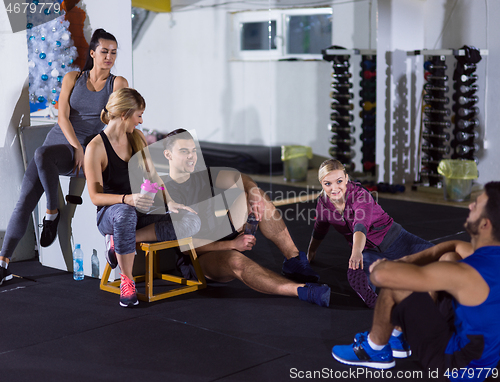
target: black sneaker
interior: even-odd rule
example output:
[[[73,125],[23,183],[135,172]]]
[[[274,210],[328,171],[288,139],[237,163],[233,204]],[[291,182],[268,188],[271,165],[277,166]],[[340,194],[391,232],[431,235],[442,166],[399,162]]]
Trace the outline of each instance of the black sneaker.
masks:
[[[6,268],[0,267],[0,285],[2,285],[4,281],[8,281],[12,279],[13,277],[10,271]]]
[[[318,273],[313,270],[310,265],[305,252],[299,252],[299,256],[284,260],[282,268],[282,274],[286,277],[300,283],[314,282],[315,283],[319,282],[320,277]]]
[[[57,235],[57,228],[61,213],[59,212],[55,220],[53,221],[46,220],[44,216],[43,221],[43,229],[40,238],[40,245],[43,247],[47,247],[51,245],[54,241]]]
[[[106,249],[105,256],[108,263],[111,267],[112,269],[116,268],[118,264],[116,255],[114,245],[113,235],[105,235],[105,245]]]

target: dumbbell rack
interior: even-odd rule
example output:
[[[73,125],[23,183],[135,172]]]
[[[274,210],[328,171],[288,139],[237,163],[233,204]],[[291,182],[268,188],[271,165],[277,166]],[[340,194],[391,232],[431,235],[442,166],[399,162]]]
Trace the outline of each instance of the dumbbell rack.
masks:
[[[421,146],[422,152],[426,154],[422,159],[422,166],[421,176],[426,177],[430,186],[437,186],[441,180],[441,176],[438,174],[437,169],[439,162],[450,152],[450,148],[446,143],[451,136],[445,131],[450,128],[451,124],[449,119],[451,114],[450,110],[448,106],[450,101],[446,95],[449,90],[447,85],[448,81],[446,60],[446,56],[428,56],[424,64],[425,71],[424,76],[425,81],[423,98],[424,102],[423,112],[425,116],[423,122],[424,129],[422,133],[423,142]]]
[[[463,68],[466,73],[455,79],[453,87],[455,91],[452,98],[454,102],[450,102],[448,80],[450,76],[450,69],[447,63],[452,56],[459,57],[465,54],[464,50],[427,50],[408,52],[408,55],[422,55],[426,58],[423,66],[424,76],[421,130],[421,153],[420,184],[436,187],[442,187],[442,179],[437,170],[440,161],[447,158],[456,159],[478,159],[474,155],[479,149],[477,143],[479,122],[477,118],[479,110],[475,105],[480,98],[476,95],[478,88],[474,83],[477,79],[477,75],[475,75],[476,65]],[[480,50],[481,55],[487,55],[487,50]],[[457,60],[456,65],[461,65]]]
[[[475,106],[479,99],[477,95],[478,87],[475,83],[478,77],[475,73],[477,68],[476,64],[469,64],[457,62],[457,71],[459,66],[462,74],[454,76],[455,81],[454,86],[455,92],[453,96],[454,102],[455,121],[451,146],[454,150],[452,155],[452,159],[466,159],[478,161],[475,155],[479,149],[477,142],[479,134],[478,132],[479,122],[477,116],[479,113],[479,108]]]
[[[327,127],[332,134],[330,141],[332,145],[329,150],[330,156],[342,162],[348,171],[352,171],[356,168],[353,159],[356,154],[354,147],[356,143],[356,130],[353,122],[355,118],[352,112],[357,109],[356,102],[350,102],[358,97],[350,90],[354,88],[352,80],[351,65],[353,56],[361,56],[361,79],[366,75],[366,79],[360,81],[360,95],[359,104],[361,108],[360,116],[362,120],[362,132],[360,137],[364,146],[360,149],[363,153],[362,166],[367,172],[375,173],[375,110],[376,66],[374,50],[363,50],[325,49],[323,53],[323,59],[330,62],[332,66],[330,101],[330,123]],[[364,164],[370,162],[368,166]],[[365,61],[370,62],[363,64]]]
[[[362,79],[360,82],[361,89],[359,94],[360,96],[360,108],[361,106],[360,116],[362,119],[362,132],[360,138],[362,142],[362,163],[364,172],[369,172],[374,176],[376,168],[375,161],[376,139],[375,133],[376,119],[376,55],[362,55],[361,64],[361,75]]]

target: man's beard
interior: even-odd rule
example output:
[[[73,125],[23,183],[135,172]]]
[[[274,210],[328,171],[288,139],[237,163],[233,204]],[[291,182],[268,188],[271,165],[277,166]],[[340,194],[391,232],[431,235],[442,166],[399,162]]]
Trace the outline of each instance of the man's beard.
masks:
[[[464,226],[469,235],[473,236],[477,236],[479,231],[478,229],[480,224],[480,222],[483,217],[484,216],[481,216],[477,218],[476,221],[466,221],[466,224],[465,222]]]

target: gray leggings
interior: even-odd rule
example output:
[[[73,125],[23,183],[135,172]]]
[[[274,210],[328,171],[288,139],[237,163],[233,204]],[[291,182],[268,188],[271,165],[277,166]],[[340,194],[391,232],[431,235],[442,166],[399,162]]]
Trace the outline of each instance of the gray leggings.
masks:
[[[35,152],[34,157],[29,164],[24,175],[22,183],[20,196],[8,224],[1,250],[1,256],[10,258],[26,231],[30,216],[44,192],[46,193],[47,201],[47,209],[53,210],[58,208],[58,197],[59,175],[65,175],[70,174],[74,166],[73,149],[71,145],[67,144],[41,146]]]
[[[97,214],[98,229],[102,235],[113,235],[115,250],[117,254],[123,255],[135,252],[136,244],[136,230],[147,226],[154,223],[156,236],[158,241],[163,241],[180,239],[192,236],[199,231],[201,224],[199,217],[193,213],[181,210],[178,214],[148,215],[138,213],[134,207],[126,204],[115,204],[101,209]]]

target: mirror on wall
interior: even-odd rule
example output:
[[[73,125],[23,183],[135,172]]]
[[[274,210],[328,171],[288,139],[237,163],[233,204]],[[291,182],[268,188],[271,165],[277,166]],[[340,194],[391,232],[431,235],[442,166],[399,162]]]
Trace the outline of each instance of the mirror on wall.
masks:
[[[301,146],[310,170],[329,157],[330,137],[328,126],[330,120],[331,64],[323,60],[322,50],[336,43],[352,49],[356,43],[358,48],[368,48],[372,38],[369,1],[358,4],[336,5],[317,7],[315,2],[307,0],[285,6],[281,2],[273,1],[262,5],[237,3],[211,4],[200,2],[190,4],[172,3],[172,13],[149,13],[142,20],[137,12],[136,25],[141,25],[133,44],[134,85],[145,95],[148,105],[144,124],[145,128],[165,133],[179,127],[196,130],[203,150],[204,141],[207,154],[221,160],[226,156],[229,166],[239,164],[269,188],[278,182],[294,186],[307,187],[307,176],[288,176],[288,183],[284,180],[282,156],[282,146]],[[309,171],[309,182],[319,186],[313,171]],[[293,156],[288,149],[285,158]],[[253,159],[254,167],[248,165]]]

